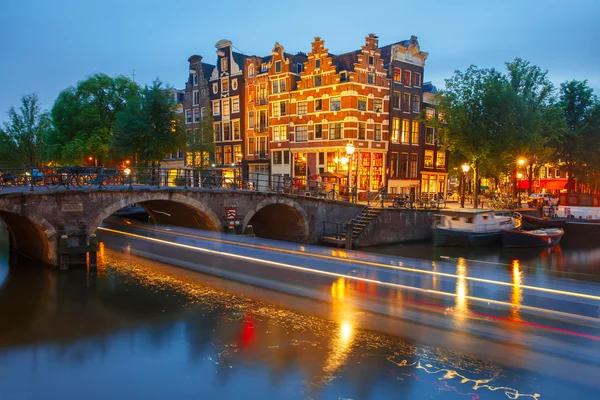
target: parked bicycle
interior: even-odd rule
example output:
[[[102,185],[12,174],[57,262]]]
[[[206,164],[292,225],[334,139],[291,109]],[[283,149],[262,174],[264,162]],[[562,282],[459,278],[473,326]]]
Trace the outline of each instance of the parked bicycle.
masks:
[[[202,181],[202,187],[204,187],[210,189],[216,188],[220,188],[222,184],[222,177],[214,174],[205,177]]]

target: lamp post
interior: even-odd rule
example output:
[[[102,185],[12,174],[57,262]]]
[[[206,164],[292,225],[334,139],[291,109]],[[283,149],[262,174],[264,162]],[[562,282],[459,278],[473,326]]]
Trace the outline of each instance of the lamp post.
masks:
[[[520,209],[521,206],[521,197],[519,193],[520,183],[523,176],[523,174],[519,172],[518,174],[517,172],[517,204]]]
[[[461,200],[461,208],[464,208],[465,196],[465,178],[470,168],[469,164],[466,163],[461,166],[463,173],[461,180],[462,191]]]
[[[353,154],[355,149],[352,143],[348,143],[345,148],[347,153],[349,162],[348,163],[348,167],[347,186],[346,191],[347,201],[349,201],[350,197],[350,191],[351,173]]]

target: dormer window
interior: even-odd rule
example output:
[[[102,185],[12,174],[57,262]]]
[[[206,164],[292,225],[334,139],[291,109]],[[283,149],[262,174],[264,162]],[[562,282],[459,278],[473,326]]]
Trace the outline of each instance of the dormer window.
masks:
[[[226,71],[228,67],[228,62],[227,58],[221,58],[221,71]]]
[[[301,63],[297,63],[296,66],[296,72],[298,73],[302,73],[304,70],[304,65]]]
[[[249,65],[248,70],[248,77],[254,77],[254,67],[251,63],[251,65]]]
[[[341,73],[340,71],[340,82],[344,82],[348,81],[348,76],[346,71],[342,71]]]
[[[261,66],[261,73],[267,72],[267,65],[266,63],[262,63]]]

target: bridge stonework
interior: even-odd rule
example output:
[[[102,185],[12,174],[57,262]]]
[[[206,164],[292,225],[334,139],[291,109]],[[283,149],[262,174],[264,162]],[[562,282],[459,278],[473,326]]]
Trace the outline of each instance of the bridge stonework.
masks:
[[[10,233],[12,249],[54,266],[59,266],[59,245],[60,235],[65,232],[78,232],[86,237],[95,232],[103,220],[120,209],[135,203],[145,209],[154,223],[167,224],[224,232],[234,215],[237,222],[237,233],[243,233],[248,225],[252,225],[256,236],[303,243],[318,243],[319,237],[325,233],[331,235],[336,223],[345,223],[359,214],[364,205],[347,203],[309,197],[241,190],[209,190],[205,189],[187,190],[168,188],[135,190],[69,190],[10,193],[0,195],[0,217],[5,221]],[[431,218],[425,213],[406,212],[390,209],[382,212],[355,242],[356,246],[367,246],[428,238]]]

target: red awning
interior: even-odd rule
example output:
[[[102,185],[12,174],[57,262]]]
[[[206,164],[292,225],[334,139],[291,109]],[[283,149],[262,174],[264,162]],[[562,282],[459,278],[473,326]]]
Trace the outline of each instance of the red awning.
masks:
[[[562,190],[567,188],[567,179],[533,179],[532,182],[532,189],[537,190],[546,189],[547,191],[554,190]],[[529,189],[529,181],[526,179],[520,181],[518,185],[519,189]]]

